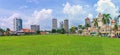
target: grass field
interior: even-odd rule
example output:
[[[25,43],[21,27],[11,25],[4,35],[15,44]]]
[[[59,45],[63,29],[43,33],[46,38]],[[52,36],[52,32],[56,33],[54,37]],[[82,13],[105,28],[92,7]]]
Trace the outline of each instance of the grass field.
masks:
[[[64,35],[34,35],[30,36],[20,36],[16,37],[18,36],[11,37],[13,36],[5,37],[0,37],[0,55],[120,55],[120,39],[114,38],[97,37],[85,37],[74,35],[68,35],[70,36]]]

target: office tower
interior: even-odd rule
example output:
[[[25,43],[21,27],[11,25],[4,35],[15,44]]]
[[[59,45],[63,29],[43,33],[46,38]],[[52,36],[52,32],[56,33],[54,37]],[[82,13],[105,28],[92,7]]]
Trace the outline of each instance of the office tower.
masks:
[[[56,29],[57,31],[57,19],[53,18],[55,19],[52,19],[52,29]]]
[[[31,29],[35,31],[35,32],[40,31],[40,26],[38,25],[31,25]]]
[[[65,19],[64,22],[64,28],[67,34],[69,31],[69,23],[68,19]]]
[[[14,31],[20,31],[22,28],[22,19],[21,19],[17,17],[15,17],[13,22],[14,26]]]

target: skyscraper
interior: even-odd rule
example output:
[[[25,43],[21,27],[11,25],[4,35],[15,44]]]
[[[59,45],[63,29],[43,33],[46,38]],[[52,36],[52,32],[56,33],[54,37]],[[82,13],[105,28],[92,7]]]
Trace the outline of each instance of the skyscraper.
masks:
[[[55,19],[52,19],[52,29],[56,29],[57,31],[57,19],[53,18]]]
[[[68,19],[65,19],[64,22],[64,28],[67,33],[69,32],[69,23]]]
[[[35,32],[40,31],[40,26],[38,25],[31,25],[31,29],[35,31]]]
[[[14,21],[13,25],[14,23],[14,31],[20,31],[22,28],[22,19],[21,19],[17,17],[15,17],[13,23]]]

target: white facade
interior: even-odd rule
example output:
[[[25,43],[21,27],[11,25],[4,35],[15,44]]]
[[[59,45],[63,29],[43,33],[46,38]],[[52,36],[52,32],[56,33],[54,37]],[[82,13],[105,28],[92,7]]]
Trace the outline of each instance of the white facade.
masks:
[[[15,17],[13,22],[14,30],[15,31],[20,31],[22,28],[22,19],[21,19],[17,17]]]
[[[57,31],[57,19],[53,18],[55,19],[52,19],[52,29],[56,29]]]
[[[100,12],[97,19],[98,19],[98,26],[101,27],[103,26],[103,22],[102,21],[103,16]]]

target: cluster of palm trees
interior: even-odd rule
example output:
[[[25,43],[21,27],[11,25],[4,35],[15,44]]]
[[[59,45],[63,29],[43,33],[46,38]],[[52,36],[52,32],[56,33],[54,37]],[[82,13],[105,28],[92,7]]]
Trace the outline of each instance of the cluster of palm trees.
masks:
[[[102,21],[104,25],[109,25],[110,23],[111,18],[112,19],[110,16],[110,14],[103,14],[103,16]],[[98,28],[98,19],[93,19],[94,26]]]
[[[5,30],[1,28],[0,29],[1,35],[10,35],[10,29],[8,28]]]
[[[88,27],[86,27],[82,25],[77,25],[79,26],[72,26],[70,29],[70,33],[76,33],[77,30],[77,33],[82,34],[83,30],[87,28]]]

